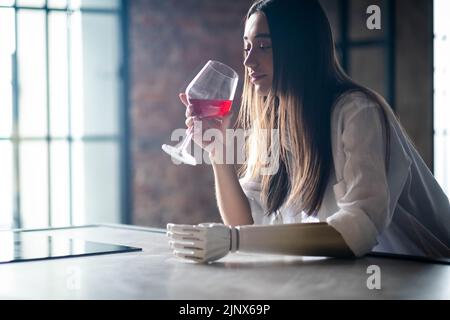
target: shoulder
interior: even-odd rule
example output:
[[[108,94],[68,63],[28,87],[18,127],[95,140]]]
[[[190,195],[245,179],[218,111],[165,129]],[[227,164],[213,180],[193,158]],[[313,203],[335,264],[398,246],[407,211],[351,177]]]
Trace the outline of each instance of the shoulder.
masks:
[[[334,102],[332,112],[332,120],[333,124],[351,121],[355,116],[360,115],[364,115],[373,116],[377,114],[380,115],[381,110],[384,99],[380,96],[373,92],[373,96],[365,92],[359,90],[355,91],[346,92],[337,97]]]

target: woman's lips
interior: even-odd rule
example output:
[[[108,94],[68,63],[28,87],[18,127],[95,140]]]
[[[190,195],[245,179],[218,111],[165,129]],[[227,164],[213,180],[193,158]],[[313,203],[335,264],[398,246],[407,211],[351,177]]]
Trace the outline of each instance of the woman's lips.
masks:
[[[251,78],[251,82],[253,83],[257,82],[261,79],[265,77],[267,75],[252,75]]]

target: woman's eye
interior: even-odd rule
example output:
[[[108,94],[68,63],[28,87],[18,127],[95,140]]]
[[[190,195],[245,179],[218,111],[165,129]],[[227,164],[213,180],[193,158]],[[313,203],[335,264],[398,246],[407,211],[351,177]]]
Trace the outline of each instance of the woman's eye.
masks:
[[[267,46],[263,45],[260,45],[259,48],[263,50],[268,49],[272,48],[270,47],[272,46],[266,45]]]
[[[267,45],[265,45],[261,44],[260,46],[259,44],[259,49],[263,50],[264,52],[264,50],[272,48],[271,46]],[[248,53],[251,49],[252,48],[250,48],[244,48],[243,50],[247,55]]]

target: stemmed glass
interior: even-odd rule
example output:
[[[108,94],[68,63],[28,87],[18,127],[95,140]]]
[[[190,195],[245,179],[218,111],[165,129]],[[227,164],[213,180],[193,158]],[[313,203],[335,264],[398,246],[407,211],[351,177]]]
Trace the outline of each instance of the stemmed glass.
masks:
[[[209,117],[222,117],[226,115],[230,112],[238,81],[238,74],[230,67],[218,61],[209,60],[201,70],[188,85],[185,92],[189,103],[193,105],[193,108],[196,115],[202,118]],[[174,158],[184,163],[192,165],[196,165],[198,161],[186,150],[193,135],[193,127],[191,127],[183,141],[176,146],[171,146],[166,144],[162,145],[162,149]]]

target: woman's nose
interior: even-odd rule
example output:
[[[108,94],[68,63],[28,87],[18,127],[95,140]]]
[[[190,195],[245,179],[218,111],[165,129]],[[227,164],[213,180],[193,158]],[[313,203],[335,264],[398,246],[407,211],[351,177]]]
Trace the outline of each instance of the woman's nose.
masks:
[[[249,50],[244,60],[243,64],[245,67],[252,68],[256,67],[257,63],[255,56],[255,55],[253,52],[253,50]]]

